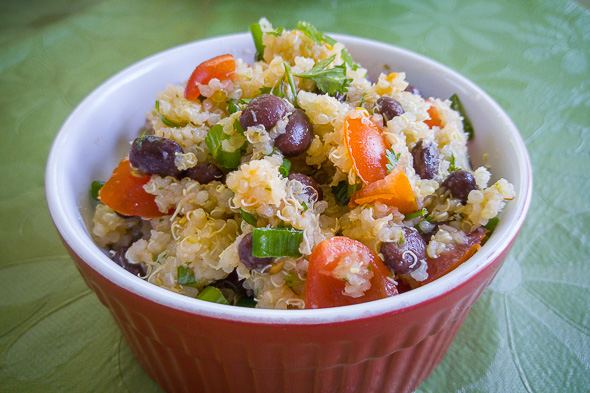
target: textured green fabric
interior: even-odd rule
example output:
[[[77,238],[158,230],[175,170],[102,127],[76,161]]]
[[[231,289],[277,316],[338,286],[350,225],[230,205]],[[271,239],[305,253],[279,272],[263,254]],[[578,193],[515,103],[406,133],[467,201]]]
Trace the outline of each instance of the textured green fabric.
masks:
[[[474,307],[444,360],[418,392],[583,392],[590,386],[590,175],[590,14],[587,2],[515,0],[345,1],[266,1],[112,0],[50,1],[0,1],[0,172],[0,392],[158,392],[162,391],[137,364],[107,311],[83,282],[61,244],[46,207],[43,180],[48,150],[61,124],[83,97],[114,73],[147,56],[176,45],[216,35],[246,31],[249,24],[265,15],[276,26],[292,27],[303,19],[326,31],[356,35],[392,43],[434,58],[470,78],[495,98],[514,120],[528,146],[535,172],[534,197],[529,217],[503,269]]]

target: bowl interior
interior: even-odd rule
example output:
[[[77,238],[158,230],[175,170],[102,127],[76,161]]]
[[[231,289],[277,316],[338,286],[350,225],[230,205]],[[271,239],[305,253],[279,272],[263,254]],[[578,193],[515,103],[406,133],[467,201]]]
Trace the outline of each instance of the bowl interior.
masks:
[[[197,64],[214,56],[230,53],[252,63],[255,51],[251,36],[245,33],[200,41],[180,46],[155,55],[131,66],[109,79],[83,100],[63,125],[53,145],[47,166],[46,185],[48,204],[56,226],[64,239],[82,259],[95,270],[117,284],[158,302],[175,308],[227,318],[261,322],[321,323],[372,315],[400,309],[440,295],[469,278],[501,252],[515,237],[523,222],[530,202],[532,179],[530,165],[526,149],[517,129],[505,113],[485,92],[463,77],[442,65],[412,52],[379,42],[337,34],[331,35],[346,45],[355,60],[369,70],[369,76],[373,81],[380,72],[404,71],[409,82],[419,88],[425,96],[447,98],[455,92],[459,95],[475,129],[475,137],[470,147],[470,154],[475,166],[483,164],[483,153],[487,154],[486,164],[491,165],[492,181],[502,177],[510,181],[515,187],[517,198],[506,205],[498,229],[488,243],[469,261],[448,275],[426,286],[395,297],[361,305],[319,310],[288,311],[248,309],[207,303],[176,294],[150,284],[129,274],[117,266],[92,242],[87,229],[92,220],[94,203],[89,194],[90,183],[94,180],[106,180],[120,159],[127,154],[130,140],[134,139],[145,122],[145,114],[153,107],[156,93],[165,89],[166,85],[183,83]]]

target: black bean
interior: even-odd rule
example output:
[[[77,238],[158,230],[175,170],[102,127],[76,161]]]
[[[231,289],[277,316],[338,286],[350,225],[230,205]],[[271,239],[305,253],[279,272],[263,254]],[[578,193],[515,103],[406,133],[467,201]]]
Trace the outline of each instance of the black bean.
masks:
[[[274,144],[285,156],[292,157],[302,153],[310,146],[312,139],[312,125],[308,117],[302,109],[295,109],[288,117],[288,122],[284,133],[279,135],[275,140]]]
[[[404,111],[400,103],[391,97],[387,96],[383,96],[378,99],[377,100],[374,108],[374,112],[381,114],[383,117],[384,124],[387,124],[387,122],[397,116],[403,115]]]
[[[447,188],[450,192],[453,197],[459,199],[464,203],[466,203],[470,192],[478,189],[475,179],[473,175],[467,171],[463,170],[458,170],[453,172],[443,181],[442,186]]]
[[[248,233],[243,237],[238,246],[238,251],[239,257],[241,261],[249,270],[256,269],[260,269],[264,267],[273,262],[274,259],[270,257],[266,258],[255,257],[252,255],[253,241],[253,233]]]
[[[176,153],[182,154],[184,152],[182,148],[178,143],[171,139],[154,136],[145,136],[145,135],[134,140],[130,149],[129,158],[131,165],[140,172],[151,175],[170,176],[177,176],[181,171],[176,167],[175,162]]]
[[[412,85],[408,85],[405,90],[406,91],[411,93],[415,95],[422,96],[422,95],[419,89],[416,87]]]
[[[437,174],[440,161],[440,156],[436,145],[432,142],[423,143],[421,139],[414,147],[412,150],[413,162],[413,166],[416,172],[420,177],[422,179],[433,179],[436,174]]]
[[[117,251],[112,258],[115,263],[134,275],[137,276],[143,277],[147,274],[147,270],[145,264],[141,263],[138,264],[130,263],[125,256],[125,254],[128,248],[122,248]]]
[[[221,169],[215,165],[211,163],[203,163],[199,162],[193,167],[187,169],[180,174],[179,177],[180,178],[188,177],[202,184],[207,184],[213,181],[218,181],[223,182],[225,177],[225,173]]]
[[[244,130],[252,126],[263,125],[267,131],[276,125],[276,123],[286,115],[288,108],[286,101],[276,96],[269,94],[262,94],[249,102],[240,115],[239,120],[241,126]]]
[[[314,200],[318,201],[323,200],[323,192],[321,186],[312,178],[306,175],[299,173],[293,173],[288,175],[288,180],[295,180],[301,183],[306,186],[302,192],[309,196],[310,200]]]
[[[404,227],[403,232],[404,239],[401,243],[391,242],[385,242],[381,244],[380,251],[384,259],[384,264],[390,268],[396,274],[407,274],[419,268],[422,260],[426,259],[426,244],[420,235],[416,230]]]

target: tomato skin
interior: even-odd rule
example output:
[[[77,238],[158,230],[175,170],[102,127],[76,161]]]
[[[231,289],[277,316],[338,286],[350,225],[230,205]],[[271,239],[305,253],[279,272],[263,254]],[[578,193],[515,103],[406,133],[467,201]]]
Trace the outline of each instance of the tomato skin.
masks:
[[[391,280],[387,279],[391,274],[379,257],[363,244],[355,240],[345,237],[337,236],[325,240],[317,245],[310,256],[305,296],[306,308],[323,308],[357,304],[393,296],[398,294],[396,286]],[[369,257],[371,269],[374,275],[371,279],[371,286],[361,297],[355,298],[343,294],[346,282],[331,275],[331,273],[338,264],[339,258],[349,253],[363,253]]]
[[[432,105],[432,100],[429,99],[426,101],[431,103],[431,105],[427,110],[430,117],[430,119],[424,121],[425,124],[431,129],[436,126],[442,128],[442,122],[438,109]]]
[[[114,170],[109,180],[101,188],[98,195],[98,199],[103,203],[122,215],[129,216],[138,216],[144,219],[149,219],[163,216],[168,213],[161,213],[155,202],[155,196],[146,192],[143,187],[152,178],[149,175],[137,176],[131,173],[131,168],[128,157],[125,157]]]
[[[225,54],[210,59],[198,65],[192,73],[187,83],[184,94],[185,98],[189,100],[197,100],[200,94],[200,92],[197,84],[207,84],[211,79],[216,78],[220,80],[228,78],[236,69],[234,58],[231,54]]]
[[[371,120],[367,111],[362,108],[357,108],[346,117],[344,124],[344,130],[346,146],[352,158],[353,165],[360,179],[367,184],[383,178],[387,175],[387,170],[386,166],[388,162],[386,155],[387,147],[380,128]]]

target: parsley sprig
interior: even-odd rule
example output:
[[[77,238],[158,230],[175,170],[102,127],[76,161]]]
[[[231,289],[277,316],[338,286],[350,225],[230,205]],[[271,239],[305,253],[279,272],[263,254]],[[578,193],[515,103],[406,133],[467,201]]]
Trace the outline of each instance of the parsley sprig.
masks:
[[[332,55],[332,56],[318,63],[310,70],[302,74],[293,74],[300,78],[307,78],[313,80],[321,91],[329,95],[333,95],[337,93],[343,94],[347,92],[352,79],[346,77],[346,66],[343,64],[334,66],[333,68],[327,68],[335,59],[336,55]]]
[[[390,173],[397,165],[398,164],[401,153],[399,153],[395,154],[393,148],[386,151],[386,157],[390,163],[386,164],[387,173]]]

